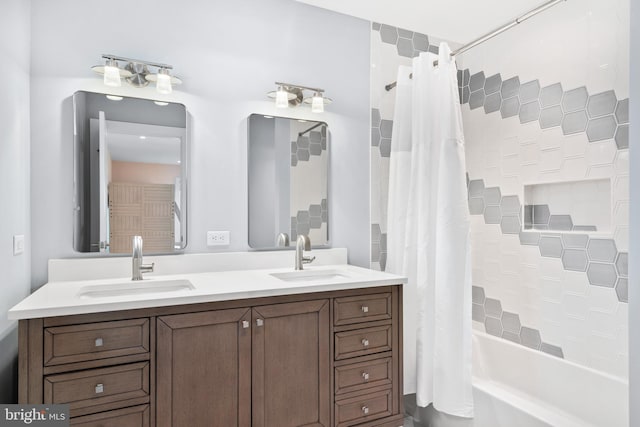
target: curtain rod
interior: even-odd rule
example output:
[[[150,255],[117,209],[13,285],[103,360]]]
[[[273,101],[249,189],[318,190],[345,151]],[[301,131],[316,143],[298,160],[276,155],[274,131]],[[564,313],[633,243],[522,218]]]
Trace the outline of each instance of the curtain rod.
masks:
[[[450,54],[452,57],[465,52],[480,44],[485,42],[525,21],[534,16],[566,0],[551,0],[541,5],[518,17],[514,20],[478,38],[454,51]],[[390,91],[397,86],[397,81],[384,86],[386,91]],[[438,60],[434,60],[433,66],[438,66]]]

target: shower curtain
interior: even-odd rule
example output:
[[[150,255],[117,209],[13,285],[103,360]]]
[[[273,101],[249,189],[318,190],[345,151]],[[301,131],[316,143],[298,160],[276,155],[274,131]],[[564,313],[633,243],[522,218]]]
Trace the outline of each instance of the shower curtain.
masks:
[[[407,365],[412,366],[411,353],[415,352],[417,404],[423,407],[432,404],[439,411],[463,417],[473,417],[473,404],[471,382],[471,264],[463,130],[458,94],[455,62],[446,43],[441,43],[438,55],[423,53],[413,60],[413,69],[399,68],[390,168],[388,219],[388,248],[387,271],[403,275],[410,279],[405,292],[405,312],[417,313],[414,326],[405,322]],[[437,67],[432,64],[436,60],[440,61]]]

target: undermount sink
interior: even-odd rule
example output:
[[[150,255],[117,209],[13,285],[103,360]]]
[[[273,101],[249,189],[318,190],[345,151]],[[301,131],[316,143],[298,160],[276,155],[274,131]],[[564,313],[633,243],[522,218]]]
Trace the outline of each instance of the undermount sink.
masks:
[[[82,299],[91,299],[113,297],[136,295],[149,294],[168,293],[182,291],[191,291],[195,288],[189,280],[180,280],[150,281],[145,280],[143,281],[131,281],[123,283],[86,286],[81,288],[78,296]]]
[[[279,273],[271,273],[270,275],[283,281],[290,282],[305,282],[344,279],[350,277],[339,270],[300,270],[296,271]]]

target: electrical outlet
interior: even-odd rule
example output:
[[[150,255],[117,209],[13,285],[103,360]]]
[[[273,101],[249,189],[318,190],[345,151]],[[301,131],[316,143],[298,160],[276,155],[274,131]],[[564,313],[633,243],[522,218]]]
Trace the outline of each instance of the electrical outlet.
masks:
[[[14,235],[13,238],[13,256],[18,255],[23,253],[25,249],[24,235]]]
[[[207,231],[207,246],[228,246],[230,242],[230,231]]]

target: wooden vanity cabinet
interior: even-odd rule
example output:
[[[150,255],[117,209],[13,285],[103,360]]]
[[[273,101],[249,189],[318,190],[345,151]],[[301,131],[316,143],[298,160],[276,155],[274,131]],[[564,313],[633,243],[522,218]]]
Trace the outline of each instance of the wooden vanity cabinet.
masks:
[[[259,427],[397,427],[402,425],[402,292],[400,285],[374,288],[306,294],[27,320],[20,321],[19,403],[70,403],[71,425],[84,426],[171,427],[214,427],[218,426]]]

